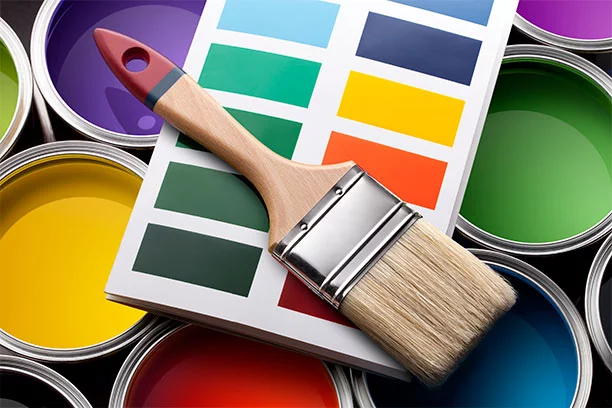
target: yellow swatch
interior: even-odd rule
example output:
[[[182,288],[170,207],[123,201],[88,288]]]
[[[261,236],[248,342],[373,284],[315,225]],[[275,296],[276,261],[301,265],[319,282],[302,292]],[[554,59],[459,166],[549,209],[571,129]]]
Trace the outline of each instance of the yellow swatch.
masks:
[[[144,316],[144,312],[114,303],[105,299],[104,288],[118,249],[141,183],[140,178],[110,164],[85,158],[64,158],[37,164],[27,170],[0,182],[0,328],[20,340],[43,347],[58,348],[79,348],[98,344],[111,339],[128,329]]]
[[[338,116],[448,146],[453,145],[465,103],[464,101],[366,74],[352,71],[349,76],[340,106]]]

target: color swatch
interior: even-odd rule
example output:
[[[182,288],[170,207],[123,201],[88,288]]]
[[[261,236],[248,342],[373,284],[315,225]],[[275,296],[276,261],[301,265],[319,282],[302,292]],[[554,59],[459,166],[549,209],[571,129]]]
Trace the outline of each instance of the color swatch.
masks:
[[[338,116],[441,144],[449,146],[453,145],[464,105],[463,101],[407,85],[351,70],[338,112]]]
[[[518,0],[463,0],[459,9],[454,2],[367,0],[341,2],[321,0],[207,0],[184,70],[193,77],[243,126],[265,145],[285,158],[308,164],[330,164],[353,159],[442,231],[451,232],[479,134],[493,84],[513,20]],[[291,275],[268,254],[268,220],[264,204],[248,182],[210,152],[169,127],[160,135],[145,183],[106,289],[114,298],[155,309],[164,304],[164,310],[182,318],[201,320],[268,341],[392,376],[406,378],[405,370],[356,328]]]
[[[227,0],[218,25],[220,29],[258,35],[266,37],[274,38],[321,47],[327,47],[340,5],[317,0],[282,1],[274,0]]]
[[[481,41],[457,35],[441,30],[399,19],[374,13],[369,13],[357,52],[358,56],[370,59],[460,83],[466,85],[470,84],[481,45]]]
[[[303,107],[308,107],[321,65],[314,62],[286,56],[237,47],[218,44],[213,44],[210,48],[204,67],[199,78],[199,82],[202,87],[252,96]]]

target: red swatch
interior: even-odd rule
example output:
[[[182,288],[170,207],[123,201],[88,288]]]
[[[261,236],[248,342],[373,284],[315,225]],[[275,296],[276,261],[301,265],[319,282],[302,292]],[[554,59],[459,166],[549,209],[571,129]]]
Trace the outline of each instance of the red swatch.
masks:
[[[334,408],[339,407],[338,396],[331,377],[323,363],[317,359],[262,343],[194,326],[187,326],[164,340],[143,360],[130,384],[125,407],[311,407]]]
[[[323,164],[330,164],[353,160],[373,177],[399,196],[404,201],[427,208],[435,209],[446,169],[447,163],[435,159],[404,151],[336,132],[332,132],[323,160]]]

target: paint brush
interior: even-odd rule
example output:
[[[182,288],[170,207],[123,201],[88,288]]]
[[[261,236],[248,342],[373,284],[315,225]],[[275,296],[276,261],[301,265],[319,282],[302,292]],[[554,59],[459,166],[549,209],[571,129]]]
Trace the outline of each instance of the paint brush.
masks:
[[[204,146],[248,178],[263,198],[270,217],[269,250],[275,258],[308,286],[366,333],[424,383],[431,386],[441,383],[498,318],[515,303],[515,292],[504,279],[422,218],[397,197],[352,162],[321,166],[297,163],[277,155],[261,143],[245,129],[195,81],[174,64],[151,48],[129,37],[104,29],[95,29],[94,36],[99,50],[113,72],[132,94],[172,125]],[[146,67],[137,73],[127,68],[134,59],[146,62]]]

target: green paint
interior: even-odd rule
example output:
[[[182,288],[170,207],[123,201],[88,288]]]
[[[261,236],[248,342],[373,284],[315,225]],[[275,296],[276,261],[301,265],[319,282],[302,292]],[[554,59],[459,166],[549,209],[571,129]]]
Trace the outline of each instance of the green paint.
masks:
[[[540,60],[530,59],[504,63],[497,83],[461,210],[462,216],[478,227],[498,237],[525,243],[541,243],[558,241],[582,233],[600,222],[612,209],[612,102],[610,96],[587,77],[565,66]]]
[[[0,141],[4,137],[13,119],[17,105],[19,88],[18,83],[18,77],[15,64],[12,57],[4,43],[0,40]]]
[[[278,154],[286,158],[291,159],[298,139],[301,128],[301,123],[291,121],[283,119],[235,109],[225,108],[240,124],[250,132],[259,140],[269,148]],[[206,150],[202,146],[190,139],[181,133],[177,142],[178,147],[190,148],[200,150]]]
[[[147,228],[133,267],[134,271],[181,281],[247,297],[249,292],[261,254],[262,249],[235,242],[213,237],[153,224],[149,224]]]
[[[206,168],[171,162],[169,165],[154,207],[163,209],[193,215],[242,226],[267,232],[269,228],[266,208],[255,190],[244,177]]]
[[[206,88],[247,95],[303,107],[308,107],[321,65],[320,63],[265,52],[218,44],[212,44],[206,59],[199,81],[200,85]]]

